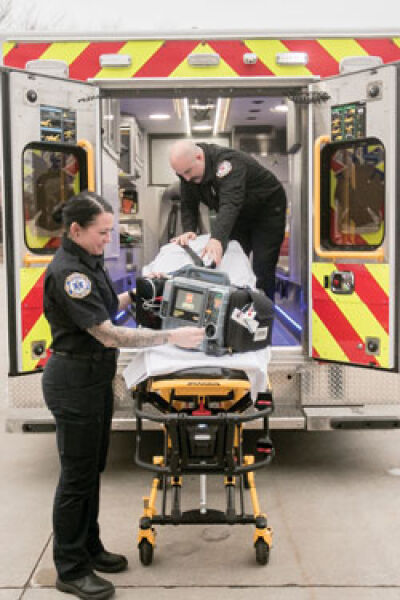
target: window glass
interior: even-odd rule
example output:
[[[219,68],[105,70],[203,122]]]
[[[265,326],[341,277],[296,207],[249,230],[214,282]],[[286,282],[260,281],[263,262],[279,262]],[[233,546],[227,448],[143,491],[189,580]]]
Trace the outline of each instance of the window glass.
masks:
[[[62,230],[59,211],[68,199],[87,187],[86,160],[85,151],[81,148],[60,145],[42,144],[31,144],[24,149],[23,158],[23,197],[25,242],[27,247],[34,252],[52,253],[60,245]]]
[[[377,139],[372,138],[350,142],[329,144],[323,149],[322,156],[321,237],[324,246],[330,248],[339,247],[343,249],[350,248],[370,250],[379,247],[382,243],[384,236],[385,174],[385,158],[384,147]]]

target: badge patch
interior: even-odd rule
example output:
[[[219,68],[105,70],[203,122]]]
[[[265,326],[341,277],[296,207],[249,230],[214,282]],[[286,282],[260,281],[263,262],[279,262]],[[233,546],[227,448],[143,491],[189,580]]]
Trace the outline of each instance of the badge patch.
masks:
[[[89,295],[91,291],[91,282],[89,278],[84,274],[78,272],[74,272],[69,275],[65,280],[64,284],[64,288],[68,296],[73,297],[71,298],[81,299]]]
[[[229,174],[232,170],[232,165],[229,161],[225,160],[219,164],[217,170],[216,176],[220,178],[222,178]]]

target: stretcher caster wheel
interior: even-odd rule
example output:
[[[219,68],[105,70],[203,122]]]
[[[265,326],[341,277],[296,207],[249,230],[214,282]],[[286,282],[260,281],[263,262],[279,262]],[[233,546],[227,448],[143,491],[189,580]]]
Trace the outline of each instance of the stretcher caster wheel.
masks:
[[[261,538],[260,538],[256,541],[255,545],[256,555],[256,559],[257,563],[261,565],[265,565],[268,563],[269,559],[269,551],[270,549],[268,544]]]
[[[153,560],[153,546],[148,540],[144,539],[140,542],[139,546],[139,550],[140,562],[145,566],[147,566],[151,564]]]

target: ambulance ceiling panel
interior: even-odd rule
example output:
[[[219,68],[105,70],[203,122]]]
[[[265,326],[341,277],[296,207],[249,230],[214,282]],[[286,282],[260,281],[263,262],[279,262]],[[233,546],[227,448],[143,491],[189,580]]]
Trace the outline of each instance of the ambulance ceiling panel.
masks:
[[[121,114],[133,115],[143,130],[151,134],[186,134],[186,126],[182,100],[176,101],[170,98],[148,98],[125,98],[120,101]],[[286,125],[286,113],[278,109],[285,105],[282,97],[269,97],[253,96],[245,97],[231,98],[227,108],[224,132],[230,132],[235,127],[267,125],[283,129]],[[213,125],[216,115],[217,98],[208,97],[208,99],[191,97],[187,99],[191,127]],[[207,131],[203,131],[201,135],[207,135]],[[155,116],[170,118],[151,118]],[[202,108],[196,110],[196,105]],[[212,134],[211,128],[208,133]]]

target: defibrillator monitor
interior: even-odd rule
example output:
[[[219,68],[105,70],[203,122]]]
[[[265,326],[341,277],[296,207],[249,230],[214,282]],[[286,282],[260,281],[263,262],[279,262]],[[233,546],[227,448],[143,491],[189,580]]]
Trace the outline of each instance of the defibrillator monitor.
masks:
[[[196,326],[205,328],[205,338],[199,349],[209,353],[216,353],[224,347],[224,333],[227,309],[229,302],[231,287],[227,285],[219,285],[212,282],[183,277],[176,277],[166,281],[163,296],[160,313],[162,320],[162,329],[168,329],[186,326]]]
[[[175,291],[175,298],[173,304],[172,317],[198,324],[203,310],[205,296],[204,291],[195,291],[192,289],[181,288],[177,287]]]
[[[162,329],[170,329],[187,326],[204,327],[205,337],[197,349],[212,355],[220,355],[226,352],[239,352],[256,350],[264,347],[270,343],[271,335],[271,325],[274,313],[274,304],[262,291],[231,286],[227,274],[199,267],[188,266],[184,272],[165,281],[160,311]]]

